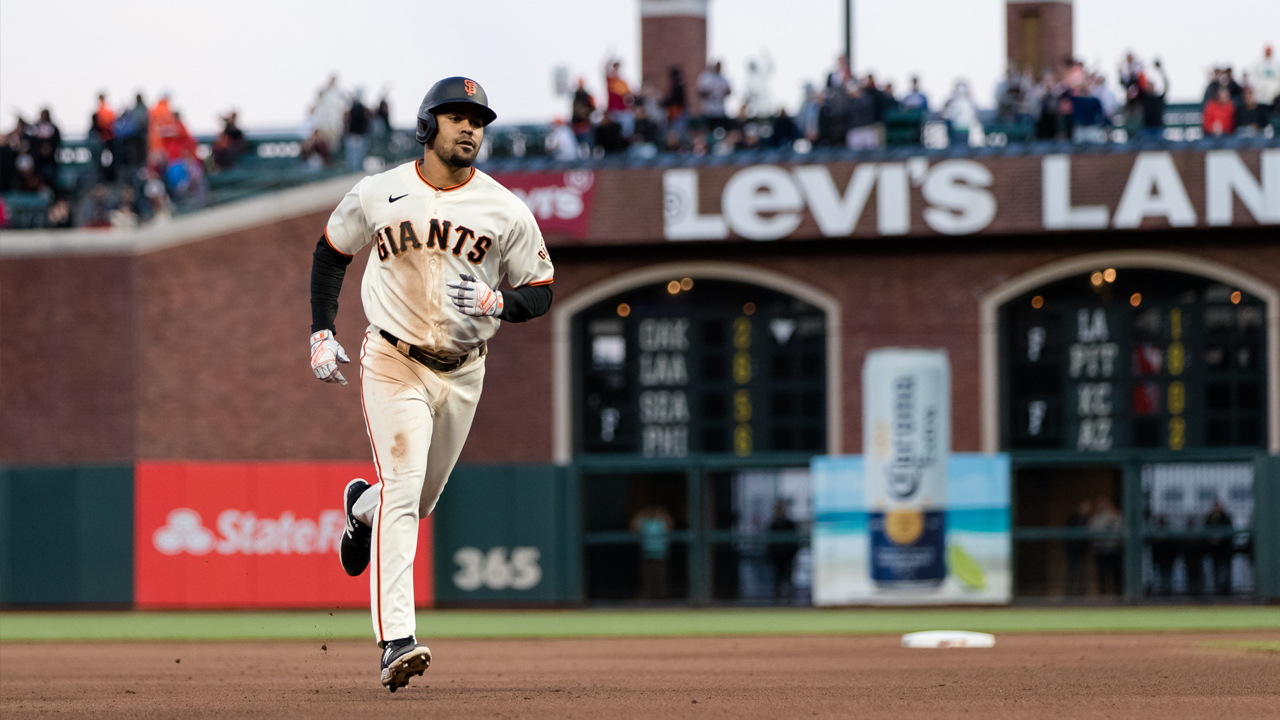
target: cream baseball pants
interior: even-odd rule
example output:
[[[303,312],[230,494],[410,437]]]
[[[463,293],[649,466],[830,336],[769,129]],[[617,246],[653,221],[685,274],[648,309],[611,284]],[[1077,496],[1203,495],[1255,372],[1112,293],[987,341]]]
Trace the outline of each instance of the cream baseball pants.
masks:
[[[432,512],[465,443],[483,387],[484,356],[475,356],[455,372],[439,373],[399,353],[374,327],[367,329],[361,352],[362,404],[379,480],[355,502],[354,515],[372,528],[370,572],[371,611],[376,638],[379,643],[415,634],[415,611],[412,574],[418,538],[418,522]]]

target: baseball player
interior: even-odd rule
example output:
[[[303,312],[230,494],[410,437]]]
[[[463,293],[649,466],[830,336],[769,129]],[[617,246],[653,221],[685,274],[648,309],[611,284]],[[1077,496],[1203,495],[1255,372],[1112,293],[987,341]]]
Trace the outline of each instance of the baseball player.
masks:
[[[433,85],[418,112],[417,138],[425,147],[422,159],[360,180],[335,208],[313,254],[311,364],[317,378],[330,383],[348,383],[337,366],[350,360],[334,335],[337,302],[346,267],[359,249],[373,242],[360,292],[369,325],[361,341],[361,399],[379,482],[372,486],[360,478],[348,484],[343,494],[348,524],[339,549],[343,569],[353,577],[370,567],[371,614],[376,638],[381,649],[381,683],[393,692],[429,667],[431,651],[416,641],[412,572],[420,519],[432,512],[466,439],[481,392],[487,343],[502,321],[522,322],[547,313],[552,299],[553,267],[534,217],[521,200],[473,165],[487,125],[496,119],[483,89],[473,80],[454,76]],[[512,289],[497,290],[504,277]]]

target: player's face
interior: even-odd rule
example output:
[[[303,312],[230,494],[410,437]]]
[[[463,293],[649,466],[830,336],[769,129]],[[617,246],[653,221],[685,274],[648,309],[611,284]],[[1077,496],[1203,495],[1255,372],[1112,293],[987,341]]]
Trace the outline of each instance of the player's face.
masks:
[[[477,112],[465,106],[450,107],[444,112],[437,114],[438,132],[433,142],[433,150],[444,162],[455,167],[468,167],[473,164],[477,156],[483,137],[484,127],[483,120]]]

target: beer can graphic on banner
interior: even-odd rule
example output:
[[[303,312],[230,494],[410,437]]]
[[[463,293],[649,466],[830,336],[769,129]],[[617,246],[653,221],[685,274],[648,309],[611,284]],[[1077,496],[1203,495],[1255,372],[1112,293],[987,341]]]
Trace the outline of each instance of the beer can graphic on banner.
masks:
[[[882,590],[936,589],[946,577],[945,520],[948,456],[950,449],[950,368],[945,350],[887,348],[869,351],[863,369],[865,492],[870,548],[869,566],[872,582]]]

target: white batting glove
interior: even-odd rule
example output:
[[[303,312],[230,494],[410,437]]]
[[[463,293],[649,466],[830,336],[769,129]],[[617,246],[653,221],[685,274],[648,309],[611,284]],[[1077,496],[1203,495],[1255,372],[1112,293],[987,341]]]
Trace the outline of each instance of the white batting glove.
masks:
[[[502,313],[504,306],[502,292],[493,289],[485,283],[470,275],[460,274],[461,281],[445,283],[449,289],[445,292],[451,299],[456,309],[464,314],[477,317],[486,316],[496,316]]]
[[[311,366],[317,378],[326,382],[347,385],[347,381],[337,367],[337,363],[350,363],[349,358],[330,330],[324,330],[312,334],[310,338],[311,348]]]

